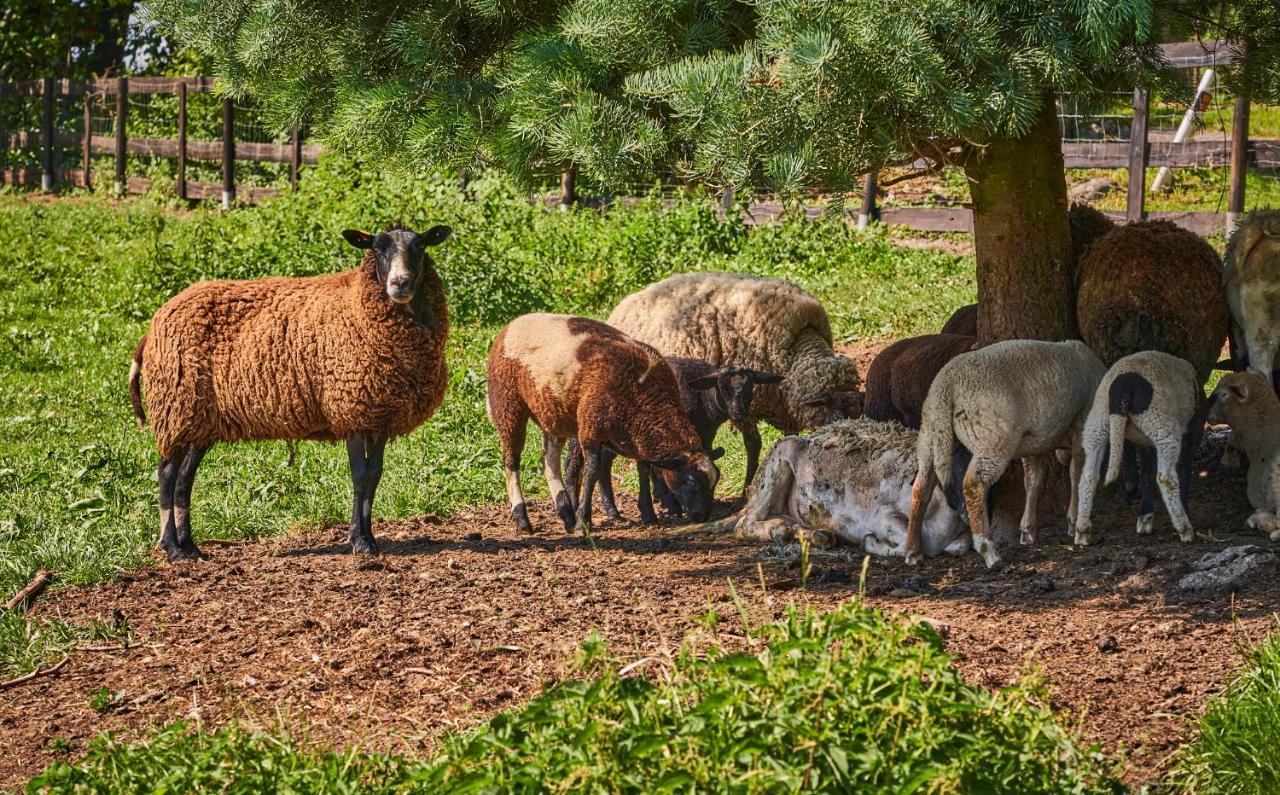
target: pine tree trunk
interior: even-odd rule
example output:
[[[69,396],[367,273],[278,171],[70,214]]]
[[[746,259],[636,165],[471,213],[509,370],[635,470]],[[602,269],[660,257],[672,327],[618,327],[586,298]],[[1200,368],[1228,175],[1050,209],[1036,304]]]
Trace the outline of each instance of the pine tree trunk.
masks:
[[[979,307],[978,332],[981,344],[1013,338],[1060,340],[1077,336],[1074,306],[1074,264],[1071,260],[1064,167],[1054,95],[1046,94],[1035,126],[1021,139],[995,141],[966,165],[972,198]]]

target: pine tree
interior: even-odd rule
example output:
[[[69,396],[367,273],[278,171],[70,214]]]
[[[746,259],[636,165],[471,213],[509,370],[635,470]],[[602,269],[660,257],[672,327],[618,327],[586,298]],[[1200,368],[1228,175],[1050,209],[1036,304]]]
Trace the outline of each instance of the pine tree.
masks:
[[[539,0],[450,0],[299,3],[291,0],[155,0],[150,10],[185,42],[213,58],[226,90],[254,93],[282,126],[306,117],[327,143],[375,160],[414,168],[496,166],[528,180],[536,169],[575,168],[604,185],[665,169],[714,186],[761,187],[786,193],[806,188],[850,192],[867,170],[918,160],[964,168],[972,194],[983,337],[1064,338],[1075,331],[1065,185],[1055,101],[1063,93],[1086,99],[1159,78],[1161,63],[1154,41],[1166,24],[1195,27],[1197,0]]]

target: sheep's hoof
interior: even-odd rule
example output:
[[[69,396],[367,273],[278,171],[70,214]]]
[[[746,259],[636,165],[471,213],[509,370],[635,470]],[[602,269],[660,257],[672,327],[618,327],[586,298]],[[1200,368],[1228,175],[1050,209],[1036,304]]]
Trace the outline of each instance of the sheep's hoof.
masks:
[[[529,519],[525,503],[521,502],[510,509],[510,516],[518,530],[525,533],[533,533],[534,529]]]
[[[913,566],[919,565],[923,561],[924,557],[919,551],[908,551],[905,556],[905,561],[906,565]]]
[[[606,516],[612,521],[623,521],[624,518],[619,510],[615,509],[613,510],[606,510]]]
[[[1033,529],[1023,528],[1020,532],[1020,536],[1019,540],[1021,545],[1026,546],[1034,546],[1037,542],[1037,534]]]
[[[207,557],[196,545],[189,537],[180,542],[179,546],[184,558],[191,559],[206,559]]]
[[[1087,546],[1091,544],[1091,527],[1088,525],[1078,525],[1075,529],[1073,537],[1073,543],[1078,546]]]
[[[1247,526],[1251,529],[1269,533],[1274,533],[1278,531],[1275,514],[1261,509],[1254,512],[1247,521]]]
[[[557,513],[563,524],[566,532],[574,530],[577,522],[575,511],[571,500],[567,493],[563,491],[557,494],[555,502],[556,502]]]
[[[1001,560],[997,552],[995,544],[989,539],[985,537],[976,537],[974,540],[974,548],[976,552],[982,556],[988,569],[992,569],[999,565]]]
[[[1189,526],[1178,530],[1179,539],[1183,543],[1189,543],[1195,540],[1195,534],[1193,528]]]
[[[1280,529],[1271,533],[1269,537],[1271,541],[1275,542],[1280,541]]]
[[[377,544],[371,535],[367,537],[361,535],[351,539],[352,554],[359,554],[369,556],[376,556],[378,552]]]
[[[1154,531],[1154,513],[1149,513],[1138,517],[1136,528],[1137,535],[1151,535]]]
[[[642,511],[640,514],[640,520],[643,525],[653,525],[658,523],[657,515],[652,512],[646,512]]]
[[[185,545],[176,543],[161,545],[169,562],[176,562],[186,560],[193,560],[206,558],[192,542],[188,541]]]

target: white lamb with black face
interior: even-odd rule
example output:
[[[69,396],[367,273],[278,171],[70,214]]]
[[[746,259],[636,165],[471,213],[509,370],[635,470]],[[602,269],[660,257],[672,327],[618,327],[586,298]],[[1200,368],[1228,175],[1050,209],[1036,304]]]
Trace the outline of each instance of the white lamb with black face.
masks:
[[[860,419],[829,424],[806,436],[787,436],[773,446],[748,490],[747,504],[736,519],[729,519],[737,536],[753,540],[783,542],[803,538],[822,548],[841,543],[857,547],[872,555],[902,557],[906,554],[907,519],[916,467],[916,432],[896,424]],[[970,550],[970,537],[959,516],[940,496],[932,502],[923,523],[923,550],[925,555],[962,554]]]

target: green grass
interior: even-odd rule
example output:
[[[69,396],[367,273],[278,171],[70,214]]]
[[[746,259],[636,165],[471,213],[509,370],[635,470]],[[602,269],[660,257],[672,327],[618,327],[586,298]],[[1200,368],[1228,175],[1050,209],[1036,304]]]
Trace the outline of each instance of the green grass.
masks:
[[[1209,701],[1199,722],[1196,739],[1179,754],[1171,779],[1172,787],[1193,795],[1269,795],[1280,791],[1280,633],[1274,633],[1249,655],[1247,668],[1232,681],[1222,695]]]
[[[156,536],[155,455],[150,431],[135,429],[125,384],[132,351],[156,307],[196,279],[327,272],[354,266],[359,256],[338,235],[343,228],[382,226],[397,218],[417,228],[444,221],[456,228],[438,257],[455,321],[448,349],[450,384],[443,407],[427,424],[390,446],[375,509],[378,518],[448,513],[504,496],[497,441],[484,413],[484,356],[497,328],[520,313],[543,309],[604,316],[623,295],[679,270],[720,269],[786,276],[813,290],[829,307],[837,333],[843,339],[932,330],[957,306],[974,300],[974,264],[967,258],[895,248],[881,233],[858,233],[833,223],[796,223],[750,231],[738,222],[718,220],[711,202],[695,198],[667,209],[654,201],[611,213],[546,211],[498,181],[473,182],[471,201],[460,195],[452,181],[397,182],[335,163],[310,170],[302,191],[258,208],[184,210],[151,198],[118,202],[82,196],[48,202],[0,193],[0,405],[0,594],[14,593],[39,566],[56,570],[58,585],[101,581],[142,563]],[[192,501],[195,539],[254,537],[347,521],[350,489],[344,454],[336,446],[304,443],[291,469],[282,443],[216,447],[201,468]],[[740,446],[728,432],[723,494],[739,490],[744,466]],[[535,440],[528,449],[525,481],[533,497],[546,493],[534,459]]]
[[[793,609],[785,621],[750,632],[756,653],[726,650],[691,640],[654,680],[618,674],[620,664],[595,637],[582,648],[579,676],[554,686],[524,706],[494,718],[474,730],[446,737],[432,759],[417,761],[374,754],[319,751],[288,739],[232,727],[213,734],[173,725],[138,746],[101,738],[83,761],[54,765],[30,784],[31,790],[55,792],[216,791],[227,792],[621,792],[1099,793],[1120,791],[1098,754],[1054,722],[1037,679],[993,692],[964,683],[932,627],[884,617],[853,602],[828,614]]]

